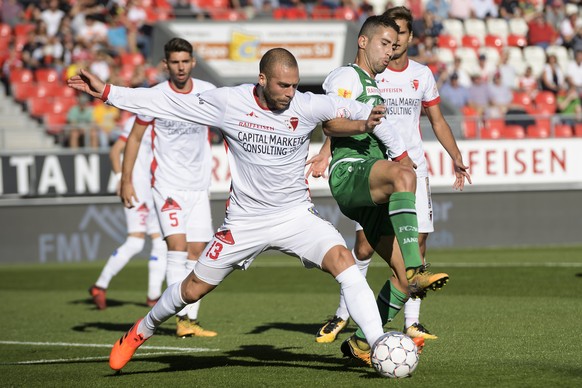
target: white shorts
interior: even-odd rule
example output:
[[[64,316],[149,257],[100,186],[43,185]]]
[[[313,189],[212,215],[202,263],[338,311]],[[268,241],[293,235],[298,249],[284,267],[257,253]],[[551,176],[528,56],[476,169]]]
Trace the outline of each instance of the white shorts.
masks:
[[[331,223],[321,218],[313,205],[306,206],[302,205],[292,209],[270,215],[253,218],[239,218],[235,220],[226,220],[208,244],[194,268],[195,275],[208,284],[217,285],[235,269],[247,269],[259,254],[268,250],[277,250],[300,259],[303,265],[308,268],[316,267],[321,268],[322,262],[325,255],[332,247],[339,245],[345,247],[346,243],[340,234]]]
[[[417,177],[417,187],[415,195],[416,196],[415,205],[417,214],[418,224],[418,233],[430,233],[434,232],[433,215],[432,201],[429,181],[429,177]],[[357,221],[355,226],[356,232],[364,229],[362,227]]]
[[[176,234],[186,234],[186,242],[208,242],[212,237],[213,232],[209,196],[208,191],[204,190],[200,191],[188,190],[173,190],[153,187],[153,195],[158,217],[164,238]]]
[[[124,211],[127,224],[127,233],[146,233],[150,235],[161,233],[160,227],[154,207],[153,200],[144,202],[140,202],[130,209],[124,207]]]

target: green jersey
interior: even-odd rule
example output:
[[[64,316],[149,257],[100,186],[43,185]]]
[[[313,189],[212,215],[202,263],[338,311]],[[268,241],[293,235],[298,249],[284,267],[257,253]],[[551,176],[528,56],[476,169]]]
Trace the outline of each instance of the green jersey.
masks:
[[[327,94],[335,94],[344,97],[354,99],[372,106],[383,104],[384,102],[375,80],[357,65],[351,64],[334,70],[325,80],[323,87]],[[386,159],[386,147],[377,137],[372,134],[362,134],[349,137],[331,137],[331,144],[332,158],[331,165],[342,159],[347,159],[360,158],[364,157],[369,158]]]

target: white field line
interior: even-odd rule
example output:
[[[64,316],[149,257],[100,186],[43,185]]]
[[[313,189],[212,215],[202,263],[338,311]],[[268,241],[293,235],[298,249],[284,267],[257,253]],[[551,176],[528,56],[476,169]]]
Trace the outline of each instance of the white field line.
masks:
[[[145,353],[141,352],[135,355],[136,358],[146,356],[172,354],[185,352],[192,353],[214,351],[218,351],[218,349],[202,348],[186,348],[178,347],[156,346],[142,346],[139,350],[164,350],[161,352],[153,352]],[[40,346],[73,347],[104,348],[111,348],[111,344],[87,344],[77,343],[55,342],[36,342],[14,341],[0,341],[0,345]],[[69,362],[92,361],[108,360],[110,356],[100,356],[98,357],[86,357],[62,359],[52,359],[32,360],[13,362],[0,362],[0,365],[16,365],[39,364],[65,363]]]
[[[582,268],[582,262],[550,262],[546,263],[532,262],[506,262],[500,263],[492,262],[441,262],[435,263],[430,261],[430,268],[439,267],[474,268],[490,268],[525,267],[533,268],[537,267],[544,268],[558,267],[569,268]],[[288,261],[276,262],[261,262],[259,257],[253,263],[251,267],[274,267],[278,268],[295,267],[302,265],[298,262],[296,263]],[[374,267],[381,267],[387,264],[380,258],[374,258],[369,266]]]

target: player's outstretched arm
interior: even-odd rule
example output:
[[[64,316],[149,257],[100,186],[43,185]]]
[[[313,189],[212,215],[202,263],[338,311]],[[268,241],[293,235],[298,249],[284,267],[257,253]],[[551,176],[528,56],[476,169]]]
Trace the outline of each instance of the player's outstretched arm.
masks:
[[[340,117],[329,120],[323,123],[323,131],[326,136],[330,136],[343,137],[372,132],[385,116],[386,112],[386,109],[384,105],[378,105],[372,108],[366,120],[349,119],[349,118]]]
[[[67,85],[72,88],[79,91],[86,93],[96,98],[102,99],[103,92],[105,88],[105,83],[97,77],[85,69],[81,69],[78,75],[73,76],[67,80]]]
[[[464,189],[465,179],[469,184],[473,184],[471,178],[468,172],[469,166],[464,164],[462,156],[450,127],[443,116],[438,104],[428,107],[426,111],[427,116],[431,124],[434,132],[437,139],[445,149],[453,161],[455,173],[455,180],[453,184],[453,189],[462,191]]]
[[[329,165],[331,154],[331,142],[329,137],[327,137],[318,154],[307,160],[306,165],[310,167],[305,175],[307,179],[311,173],[314,178],[321,177],[327,177],[326,171]]]

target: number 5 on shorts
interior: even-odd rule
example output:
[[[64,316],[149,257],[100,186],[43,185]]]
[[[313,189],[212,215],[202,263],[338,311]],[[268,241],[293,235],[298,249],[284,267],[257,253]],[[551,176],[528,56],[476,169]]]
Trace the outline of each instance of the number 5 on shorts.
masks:
[[[175,212],[173,212],[169,214],[170,221],[171,220],[173,221],[170,224],[170,226],[174,227],[178,226],[179,222],[177,217],[177,213]]]

